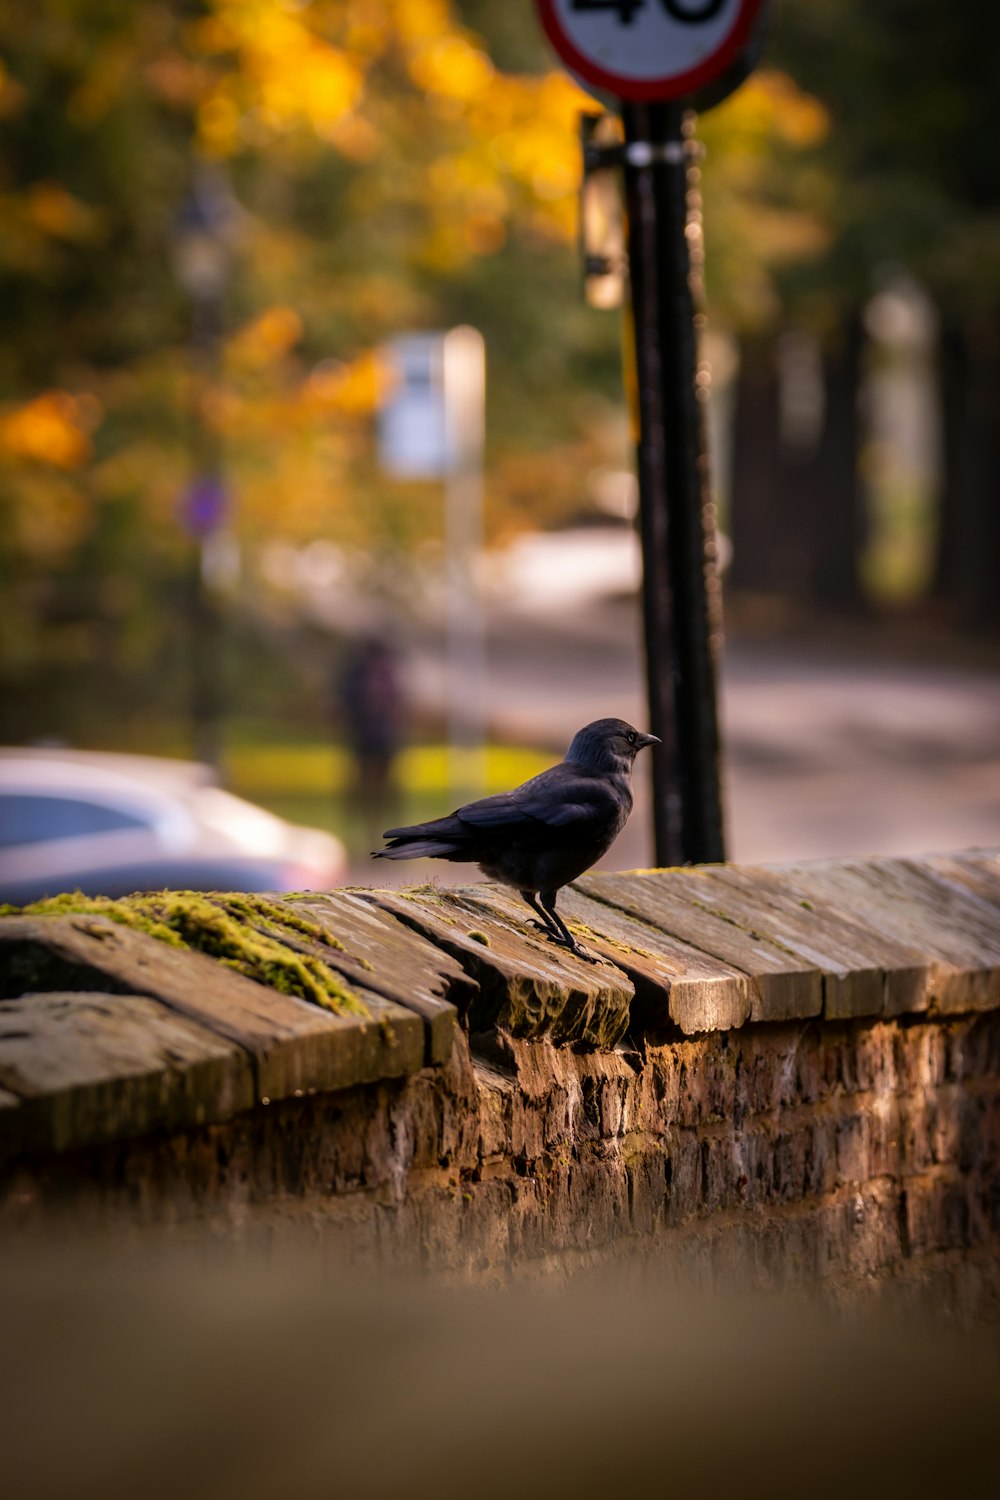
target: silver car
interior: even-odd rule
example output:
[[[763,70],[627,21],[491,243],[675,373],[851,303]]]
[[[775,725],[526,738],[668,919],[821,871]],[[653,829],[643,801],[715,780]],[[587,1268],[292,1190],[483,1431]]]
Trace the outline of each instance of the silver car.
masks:
[[[117,896],[139,890],[172,889],[266,891],[327,888],[344,880],[348,861],[341,841],[321,830],[296,826],[217,787],[211,767],[197,763],[126,754],[26,748],[0,750],[0,901],[21,904],[76,888],[87,894]]]

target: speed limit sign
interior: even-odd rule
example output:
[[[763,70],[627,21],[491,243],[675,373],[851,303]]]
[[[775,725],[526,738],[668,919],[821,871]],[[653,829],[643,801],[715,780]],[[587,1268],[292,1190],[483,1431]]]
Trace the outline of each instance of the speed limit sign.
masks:
[[[665,100],[689,97],[724,74],[748,48],[763,0],[537,0],[542,24],[557,53],[582,82],[596,92],[628,100]]]

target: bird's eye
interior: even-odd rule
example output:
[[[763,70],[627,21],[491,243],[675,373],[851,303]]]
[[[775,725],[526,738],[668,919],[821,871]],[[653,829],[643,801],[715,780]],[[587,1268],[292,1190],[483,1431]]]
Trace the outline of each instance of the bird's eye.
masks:
[[[627,736],[627,740],[630,745],[635,745],[637,737],[635,732],[631,731]]]

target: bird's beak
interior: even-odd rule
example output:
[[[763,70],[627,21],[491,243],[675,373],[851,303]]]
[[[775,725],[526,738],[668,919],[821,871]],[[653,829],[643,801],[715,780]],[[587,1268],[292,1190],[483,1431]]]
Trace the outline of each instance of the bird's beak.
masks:
[[[660,738],[651,734],[640,734],[637,739],[637,748],[641,749],[654,744],[661,744]]]

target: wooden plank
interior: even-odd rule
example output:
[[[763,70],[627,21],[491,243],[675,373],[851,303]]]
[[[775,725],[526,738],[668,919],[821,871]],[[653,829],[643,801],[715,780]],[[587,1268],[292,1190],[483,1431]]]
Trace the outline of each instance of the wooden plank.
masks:
[[[336,1015],[304,1001],[266,988],[200,953],[170,945],[100,916],[0,918],[0,996],[11,997],[34,990],[101,990],[148,995],[242,1047],[253,1060],[258,1098],[280,1099],[305,1089],[330,1090],[415,1071],[423,1062],[423,1028],[418,1016],[377,996],[358,996],[369,1003],[366,1017]]]
[[[688,1034],[741,1026],[749,1016],[751,1003],[750,984],[744,973],[645,923],[572,887],[560,894],[559,909],[586,949],[606,956],[629,975],[637,990],[631,1013],[635,1020],[638,1006],[643,1031],[653,1034],[667,1019]]]
[[[980,872],[988,879],[991,891],[999,892],[993,900],[1000,900],[1000,850],[981,848],[974,848],[958,852],[951,857],[959,866]]]
[[[445,1063],[451,1055],[458,1008],[466,1009],[479,987],[452,955],[422,938],[374,902],[378,893],[367,891],[338,891],[282,898],[280,903],[320,926],[343,947],[342,955],[338,954],[337,968],[353,986],[359,985],[421,1015],[426,1029],[425,1061],[429,1064]]]
[[[822,1007],[823,975],[818,967],[759,931],[740,910],[741,903],[699,877],[696,870],[688,869],[589,875],[575,883],[576,890],[631,915],[745,974],[749,980],[750,1021],[776,1021],[820,1015]]]
[[[8,1157],[19,1152],[62,1151],[117,1139],[223,1121],[252,1106],[255,1096],[253,1072],[248,1055],[241,1048],[146,996],[78,992],[37,994],[0,1002],[0,1085],[22,1105],[10,1119],[0,1114],[0,1153]]]
[[[360,986],[354,986],[354,992],[367,1008],[368,1016],[364,1018],[332,1017],[343,1025],[338,1032],[336,1066],[331,1055],[326,1063],[334,1075],[351,1081],[309,1085],[317,1089],[341,1088],[409,1075],[418,1071],[425,1065],[426,1041],[424,1020],[414,1011]],[[308,1004],[307,1009],[319,1009]]]
[[[472,974],[481,988],[468,1023],[473,1031],[484,1031],[496,1026],[522,1037],[548,1036],[555,1043],[577,1042],[596,1047],[612,1048],[626,1030],[635,986],[621,970],[606,962],[591,964],[558,947],[530,927],[530,914],[525,907],[524,920],[512,910],[514,899],[498,888],[486,884],[449,890],[383,891],[371,893],[377,903],[454,955]]]
[[[932,877],[956,889],[979,904],[988,922],[1000,928],[1000,856],[986,851],[969,851],[952,855],[942,854],[930,854],[907,860],[906,864],[928,871]]]
[[[769,866],[789,877],[808,899],[827,902],[844,914],[892,937],[924,954],[931,964],[928,986],[928,1009],[945,1013],[996,1008],[1000,994],[1000,925],[971,893],[943,879],[917,861],[882,858],[863,858],[847,860],[791,863]]]
[[[790,876],[763,867],[712,865],[691,872],[694,877],[725,893],[728,911],[778,944],[820,968],[823,973],[824,1014],[833,1019],[921,1011],[927,1007],[934,964],[915,947],[843,915],[832,903],[806,897]]]

